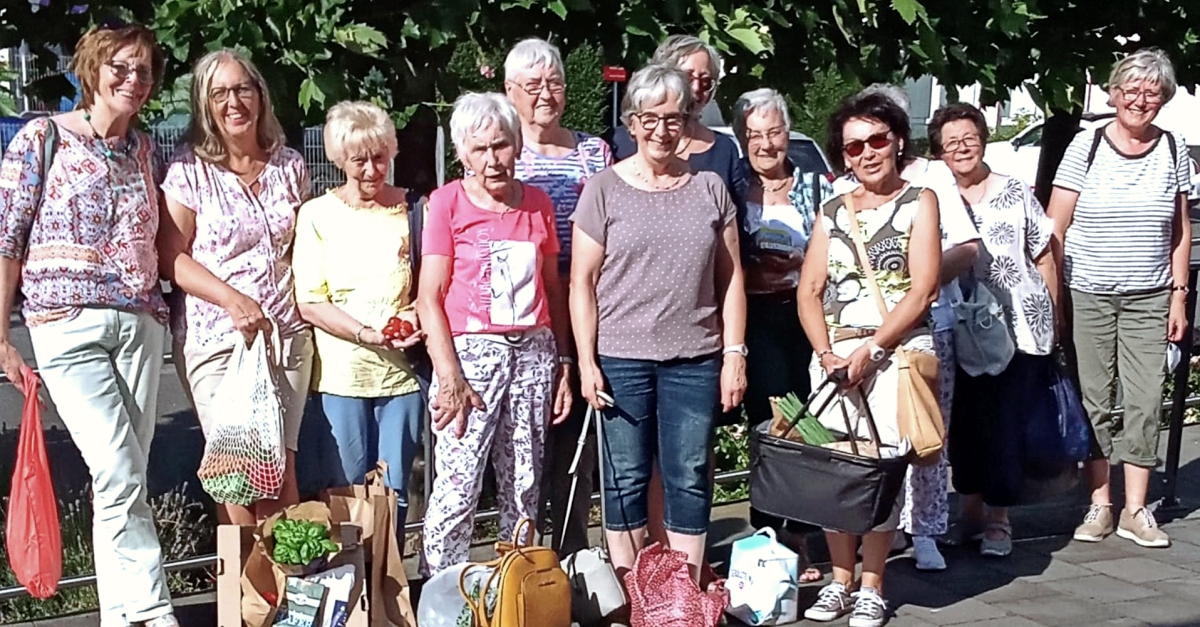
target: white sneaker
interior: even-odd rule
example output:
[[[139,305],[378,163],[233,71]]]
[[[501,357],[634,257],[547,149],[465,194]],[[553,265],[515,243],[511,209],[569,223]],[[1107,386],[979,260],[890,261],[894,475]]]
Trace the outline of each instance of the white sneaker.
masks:
[[[875,589],[864,587],[854,594],[855,605],[849,620],[849,627],[881,627],[886,620],[887,610],[886,602]]]
[[[835,581],[823,587],[818,594],[817,601],[803,613],[806,619],[822,622],[833,621],[843,616],[851,611],[854,600],[847,590],[844,584]]]
[[[144,622],[145,627],[180,627],[180,624],[174,614],[172,613]]]
[[[914,536],[913,543],[915,563],[916,570],[927,571],[938,571],[945,570],[947,566],[944,558],[938,549],[936,541],[932,536]]]

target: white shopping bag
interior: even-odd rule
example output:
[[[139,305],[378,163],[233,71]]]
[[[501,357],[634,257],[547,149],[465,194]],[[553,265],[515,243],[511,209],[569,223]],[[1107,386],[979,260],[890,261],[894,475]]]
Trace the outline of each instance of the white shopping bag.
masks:
[[[271,346],[267,345],[267,335],[260,330],[249,348],[239,333],[236,338],[230,362],[211,400],[212,423],[208,428],[204,454],[197,474],[203,487],[217,502],[247,506],[259,500],[278,498],[282,486],[286,460],[283,439],[283,408],[275,378],[281,371],[281,349],[278,326],[272,323]]]
[[[474,568],[463,577],[462,573],[471,563],[462,563],[450,567],[433,575],[424,584],[417,611],[417,624],[423,627],[455,627],[474,624],[474,616],[462,594],[462,590],[466,590],[473,600],[478,600],[478,595],[492,573],[492,569]],[[487,606],[489,611],[494,609],[496,587],[493,587],[487,599]]]
[[[798,586],[799,558],[797,554],[778,542],[772,529],[764,528],[754,534],[733,543],[726,586],[730,593],[729,614],[748,625],[779,625],[796,621],[798,614]]]

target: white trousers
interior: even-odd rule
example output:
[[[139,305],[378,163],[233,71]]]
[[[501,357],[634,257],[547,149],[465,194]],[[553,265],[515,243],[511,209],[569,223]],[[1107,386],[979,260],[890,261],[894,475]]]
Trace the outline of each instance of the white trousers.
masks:
[[[91,473],[93,494],[93,547],[102,627],[120,627],[173,613],[163,567],[161,549],[147,495],[147,464],[157,416],[157,399],[164,352],[165,328],[151,316],[105,308],[86,308],[74,319],[31,327],[29,331],[41,379]]]

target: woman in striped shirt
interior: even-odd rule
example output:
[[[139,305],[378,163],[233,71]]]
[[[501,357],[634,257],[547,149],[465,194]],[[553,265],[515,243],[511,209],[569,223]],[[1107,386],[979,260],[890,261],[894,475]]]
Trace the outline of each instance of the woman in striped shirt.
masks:
[[[1183,137],[1152,125],[1155,117],[1176,91],[1175,71],[1165,53],[1151,49],[1130,54],[1115,65],[1109,79],[1110,104],[1118,110],[1115,121],[1096,131],[1081,133],[1070,143],[1056,176],[1048,214],[1055,222],[1054,247],[1069,292],[1073,321],[1073,336],[1084,403],[1096,433],[1095,450],[1087,466],[1092,488],[1091,506],[1074,539],[1096,543],[1114,531],[1109,460],[1124,462],[1125,501],[1115,533],[1144,547],[1167,547],[1170,541],[1145,506],[1150,474],[1157,462],[1158,428],[1167,343],[1183,340],[1187,323],[1185,311],[1191,236],[1186,204],[1190,173]],[[1114,433],[1114,395],[1118,376],[1123,390],[1124,419],[1119,433]]]

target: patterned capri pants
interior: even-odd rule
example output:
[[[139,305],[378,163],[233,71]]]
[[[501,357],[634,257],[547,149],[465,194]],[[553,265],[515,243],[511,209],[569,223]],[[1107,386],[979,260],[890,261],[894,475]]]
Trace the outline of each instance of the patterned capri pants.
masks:
[[[470,411],[465,435],[458,439],[449,429],[433,432],[435,476],[428,502],[424,531],[422,572],[426,577],[467,560],[474,529],[474,516],[480,498],[487,461],[490,456],[495,471],[500,514],[499,539],[508,540],[520,519],[537,517],[544,445],[553,405],[553,389],[557,352],[552,332],[540,327],[515,340],[505,335],[471,334],[453,338],[466,382],[482,397],[486,409]],[[435,377],[430,390],[430,403],[437,398],[438,384]]]
[[[900,525],[903,530],[913,536],[940,536],[948,531],[949,508],[948,503],[948,468],[946,447],[943,447],[940,462],[927,466],[910,466],[906,478],[904,493],[904,502]],[[939,359],[939,382],[941,411],[948,431],[956,369],[956,358],[952,330],[934,331],[935,351]]]

